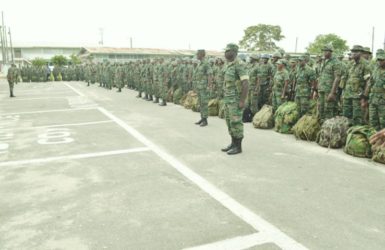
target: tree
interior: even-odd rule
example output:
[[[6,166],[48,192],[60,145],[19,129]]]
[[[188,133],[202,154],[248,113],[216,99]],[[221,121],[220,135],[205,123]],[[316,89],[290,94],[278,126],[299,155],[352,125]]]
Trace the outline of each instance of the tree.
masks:
[[[315,39],[313,43],[310,43],[308,47],[306,48],[308,53],[318,54],[322,52],[322,48],[326,45],[328,44],[332,44],[334,48],[334,52],[338,54],[342,54],[348,50],[349,48],[346,43],[346,40],[344,40],[338,36],[334,34],[325,34],[323,35],[318,35]]]
[[[244,31],[244,35],[242,39],[239,43],[240,47],[248,50],[271,51],[275,50],[279,47],[275,43],[285,38],[281,33],[281,27],[272,25],[262,24],[257,24],[259,25],[247,27]]]
[[[51,58],[51,62],[56,66],[61,66],[66,65],[68,61],[66,57],[62,55],[57,55]]]
[[[37,58],[39,57],[35,58],[31,61],[32,65],[38,67],[45,66],[47,64],[47,60],[46,60],[42,58]]]
[[[81,60],[80,59],[77,55],[73,54],[70,56],[70,59],[71,63],[75,65],[80,64],[81,64]]]

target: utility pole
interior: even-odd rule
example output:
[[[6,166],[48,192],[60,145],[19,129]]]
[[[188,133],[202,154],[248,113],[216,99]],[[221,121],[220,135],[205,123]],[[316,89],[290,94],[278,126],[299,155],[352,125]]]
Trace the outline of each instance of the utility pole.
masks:
[[[130,38],[130,47],[132,50],[133,46],[133,40],[131,36]]]
[[[99,45],[103,46],[104,44],[103,37],[104,33],[104,29],[103,28],[99,28],[100,36],[100,38]]]
[[[298,37],[296,37],[295,48],[295,53],[297,53],[298,39]]]
[[[1,24],[0,29],[0,38],[1,44],[2,60],[2,64],[5,64],[5,46],[3,36],[3,27]]]
[[[384,34],[384,39],[383,48],[385,51],[385,36]]]
[[[11,31],[9,27],[9,33],[8,31],[9,36],[10,46],[11,51],[11,55],[12,63],[14,63],[14,52],[12,44]]]
[[[4,14],[2,10],[2,33],[4,45],[4,56],[3,60],[4,64],[7,64],[8,60],[7,42],[6,30],[6,26],[4,24]]]
[[[375,31],[375,27],[373,25],[372,32],[372,45],[371,50],[373,54],[374,52],[374,38],[375,34],[374,36]]]

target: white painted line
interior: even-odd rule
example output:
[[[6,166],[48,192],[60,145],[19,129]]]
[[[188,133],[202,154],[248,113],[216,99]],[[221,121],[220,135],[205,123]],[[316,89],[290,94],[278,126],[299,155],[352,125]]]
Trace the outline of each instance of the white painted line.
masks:
[[[134,137],[153,151],[161,158],[167,162],[180,173],[199,187],[241,219],[259,232],[265,234],[268,238],[270,242],[273,242],[283,249],[307,249],[306,247],[291,238],[274,226],[239,203],[234,199],[194,172],[174,157],[160,149],[160,148],[135,129],[131,127],[108,111],[106,109],[99,107],[98,110],[114,121]]]
[[[64,85],[65,85],[69,88],[71,89],[79,95],[82,96],[86,96],[84,94],[73,87],[67,83],[64,83]]]
[[[185,250],[240,250],[249,248],[254,246],[261,245],[267,243],[269,243],[268,237],[262,233],[256,233],[251,235],[241,236],[225,240],[212,243],[194,247],[188,248],[183,249]]]
[[[108,156],[115,155],[140,152],[149,151],[150,149],[146,147],[139,147],[141,148],[136,148],[120,150],[90,153],[82,154],[70,155],[53,157],[43,158],[31,159],[27,160],[13,161],[4,162],[0,163],[0,167],[9,166],[15,166],[20,167],[23,165],[31,164],[44,163],[55,161],[67,160],[80,159]]]
[[[13,115],[31,114],[45,113],[56,112],[68,112],[72,111],[87,110],[93,110],[97,108],[95,107],[87,107],[85,108],[81,108],[63,109],[50,110],[34,111],[27,112],[11,113],[7,113],[1,114],[0,112],[0,116]]]
[[[51,125],[43,126],[39,126],[28,128],[27,129],[45,128],[63,127],[74,126],[80,126],[91,125],[100,124],[111,123],[115,121],[109,120],[105,120],[103,121],[88,122],[80,123],[75,123],[63,124]]]
[[[48,97],[32,98],[15,98],[11,100],[14,101],[18,101],[33,100],[38,100],[53,99],[65,99],[69,97],[78,97],[76,96],[62,96],[58,97]]]

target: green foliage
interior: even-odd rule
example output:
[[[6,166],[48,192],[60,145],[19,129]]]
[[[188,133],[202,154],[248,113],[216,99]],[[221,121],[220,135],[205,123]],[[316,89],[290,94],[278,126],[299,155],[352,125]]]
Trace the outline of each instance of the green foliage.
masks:
[[[244,31],[244,35],[242,39],[239,43],[240,47],[249,50],[268,51],[272,51],[278,49],[276,43],[285,37],[281,34],[281,27],[272,25],[262,24],[257,24],[259,25],[249,27]]]
[[[47,60],[46,60],[42,58],[36,58],[32,60],[32,65],[38,67],[45,66],[47,64]]]
[[[57,55],[51,58],[51,62],[56,66],[62,66],[67,64],[68,63],[68,59],[65,56],[61,55]]]
[[[81,60],[80,59],[77,55],[73,54],[70,56],[70,62],[74,65],[76,65],[81,64]]]
[[[313,43],[310,43],[308,47],[306,48],[308,53],[317,54],[322,53],[322,49],[325,45],[330,44],[332,44],[334,48],[334,53],[338,54],[342,54],[347,51],[348,51],[349,48],[346,43],[346,40],[344,40],[338,36],[334,34],[326,34],[324,35],[318,35]]]

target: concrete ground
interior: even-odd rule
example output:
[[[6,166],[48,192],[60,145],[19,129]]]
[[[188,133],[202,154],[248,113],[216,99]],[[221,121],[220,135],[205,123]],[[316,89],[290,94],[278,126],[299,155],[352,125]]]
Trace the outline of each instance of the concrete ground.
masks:
[[[126,89],[119,93],[81,82],[21,83],[15,86],[15,98],[9,98],[7,81],[0,80],[0,249],[243,249],[385,249],[385,166],[347,155],[341,150],[330,150],[313,143],[296,140],[293,136],[279,134],[271,130],[258,130],[245,123],[244,153],[234,156],[228,156],[219,150],[229,142],[225,121],[215,117],[209,117],[209,127],[201,128],[193,124],[200,115],[173,104],[163,107],[135,98],[136,92]]]

